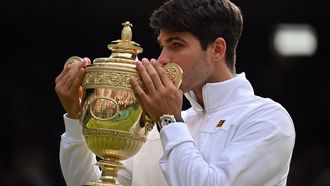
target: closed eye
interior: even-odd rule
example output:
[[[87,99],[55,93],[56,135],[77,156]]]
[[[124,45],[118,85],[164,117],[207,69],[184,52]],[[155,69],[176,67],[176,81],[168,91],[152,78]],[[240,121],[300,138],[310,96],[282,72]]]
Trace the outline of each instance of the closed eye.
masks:
[[[174,48],[172,49],[179,49],[183,47],[184,45],[181,43],[178,42],[174,42],[170,45]]]

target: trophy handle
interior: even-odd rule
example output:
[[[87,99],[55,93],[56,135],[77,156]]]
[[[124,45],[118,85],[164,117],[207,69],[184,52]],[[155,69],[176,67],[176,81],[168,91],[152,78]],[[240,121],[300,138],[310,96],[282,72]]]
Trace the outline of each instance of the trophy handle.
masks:
[[[143,112],[141,116],[140,125],[142,129],[144,126],[145,130],[145,135],[146,135],[152,130],[154,126],[154,122],[152,121],[150,117],[144,110],[143,108]]]
[[[71,64],[78,63],[82,62],[84,60],[78,56],[73,56],[69,58],[68,58],[64,65],[64,67],[65,67]]]
[[[174,63],[169,63],[163,66],[163,67],[167,73],[171,81],[173,82],[176,87],[180,87],[181,83],[182,83],[183,75],[183,71],[180,66]]]

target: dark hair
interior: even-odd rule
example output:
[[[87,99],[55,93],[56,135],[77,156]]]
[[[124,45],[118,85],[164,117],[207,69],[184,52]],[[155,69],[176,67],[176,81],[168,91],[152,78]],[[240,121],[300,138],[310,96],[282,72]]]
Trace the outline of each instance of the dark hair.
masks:
[[[199,41],[203,50],[207,49],[208,45],[215,41],[216,38],[221,37],[226,41],[227,48],[226,53],[226,61],[227,65],[232,72],[235,72],[236,49],[243,27],[243,18],[240,9],[234,4],[228,0],[169,0],[162,5],[159,9],[154,11],[150,18],[150,26],[155,30],[156,34],[159,34],[161,29],[166,31],[183,32],[188,32],[195,36]]]

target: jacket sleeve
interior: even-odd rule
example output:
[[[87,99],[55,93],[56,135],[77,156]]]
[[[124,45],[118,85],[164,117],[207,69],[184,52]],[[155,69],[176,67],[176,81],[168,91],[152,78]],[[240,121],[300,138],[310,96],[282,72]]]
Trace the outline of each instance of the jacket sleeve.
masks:
[[[60,153],[59,155],[61,168],[65,181],[68,186],[81,186],[84,182],[93,180],[97,180],[101,176],[101,172],[95,164],[96,162],[96,158],[94,154],[90,151],[85,142],[84,138],[82,134],[82,128],[78,120],[74,120],[69,118],[64,115],[64,121],[66,130],[64,134],[63,133],[61,137],[60,148]]]
[[[177,123],[164,127],[160,133],[162,144],[164,149],[164,153],[160,161],[160,165],[169,185],[175,186],[184,185],[196,186],[201,185],[205,186],[212,185],[221,185],[225,186],[242,185],[285,185],[288,168],[292,154],[295,138],[295,134],[292,121],[289,115],[285,113],[280,109],[269,110],[255,117],[251,117],[244,121],[244,125],[237,127],[232,137],[223,151],[219,153],[216,160],[208,163],[203,157],[201,151],[205,148],[210,148],[206,146],[197,148],[186,124],[182,123]]]

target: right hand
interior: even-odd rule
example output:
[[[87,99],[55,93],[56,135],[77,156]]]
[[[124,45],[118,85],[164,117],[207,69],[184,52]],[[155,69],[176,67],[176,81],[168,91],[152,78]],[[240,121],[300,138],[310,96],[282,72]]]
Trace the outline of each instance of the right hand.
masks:
[[[89,58],[83,58],[82,62],[65,65],[64,68],[61,73],[57,77],[55,80],[55,90],[60,101],[69,118],[75,119],[79,118],[82,107],[82,101],[83,91],[82,84],[83,80],[86,70],[87,65],[91,63]]]

